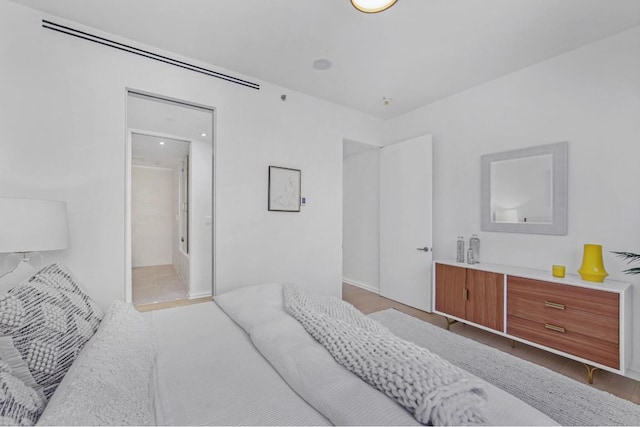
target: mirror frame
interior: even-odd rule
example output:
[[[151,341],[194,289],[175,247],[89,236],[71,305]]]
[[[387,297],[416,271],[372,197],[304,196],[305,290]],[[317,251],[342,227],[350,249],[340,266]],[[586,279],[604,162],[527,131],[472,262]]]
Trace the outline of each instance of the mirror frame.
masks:
[[[568,142],[563,142],[485,155],[481,156],[481,230],[486,231],[539,234],[566,235],[568,226]],[[495,161],[511,160],[544,155],[552,154],[553,172],[553,218],[551,224],[520,223],[496,223],[491,221],[491,163]]]

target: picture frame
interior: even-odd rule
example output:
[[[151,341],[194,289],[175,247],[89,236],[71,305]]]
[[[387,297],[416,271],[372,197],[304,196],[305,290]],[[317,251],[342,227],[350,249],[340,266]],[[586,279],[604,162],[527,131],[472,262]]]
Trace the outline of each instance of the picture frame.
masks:
[[[301,170],[276,166],[269,166],[268,195],[268,211],[287,212],[300,212],[301,202]]]

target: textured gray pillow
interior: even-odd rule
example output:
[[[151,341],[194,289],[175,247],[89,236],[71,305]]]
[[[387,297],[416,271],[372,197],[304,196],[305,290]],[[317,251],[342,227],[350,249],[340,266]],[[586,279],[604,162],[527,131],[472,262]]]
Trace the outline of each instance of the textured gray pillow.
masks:
[[[17,377],[13,375],[12,369],[4,362],[0,359],[0,425],[34,425],[38,419],[44,408],[45,404],[43,397]]]
[[[0,335],[11,338],[11,342],[20,355],[37,384],[41,386],[45,397],[50,397],[83,347],[96,331],[103,315],[98,305],[88,296],[84,287],[76,280],[65,266],[58,264],[53,264],[44,268],[27,280],[0,296]],[[8,362],[13,349],[0,346],[0,358]]]

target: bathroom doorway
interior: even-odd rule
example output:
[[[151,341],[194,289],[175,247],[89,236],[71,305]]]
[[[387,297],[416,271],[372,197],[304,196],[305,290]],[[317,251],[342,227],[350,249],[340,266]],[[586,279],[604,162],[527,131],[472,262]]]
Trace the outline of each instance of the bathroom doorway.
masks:
[[[188,249],[189,209],[189,164],[190,142],[153,135],[132,132],[131,141],[132,150],[131,173],[131,234],[132,256],[132,300],[135,305],[143,305],[187,298],[189,293],[189,253]]]
[[[126,297],[138,307],[171,303],[182,304],[185,300],[212,296],[213,290],[213,110],[208,108],[146,94],[129,91],[127,95],[127,224]]]

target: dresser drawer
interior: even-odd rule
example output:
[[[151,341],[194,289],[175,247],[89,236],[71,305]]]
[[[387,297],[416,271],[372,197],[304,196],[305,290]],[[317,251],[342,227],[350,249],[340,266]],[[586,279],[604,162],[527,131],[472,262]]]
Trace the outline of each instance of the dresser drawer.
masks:
[[[580,334],[565,329],[565,332],[555,329],[550,329],[547,327],[559,327],[559,325],[540,323],[518,317],[511,315],[507,315],[507,333],[512,336],[521,338],[533,342],[610,367],[616,369],[620,369],[619,345],[611,342]]]
[[[533,300],[520,296],[518,292],[512,292],[510,287],[508,293],[507,311],[508,315],[525,319],[542,324],[549,323],[562,327],[571,332],[592,337],[615,344],[619,344],[619,318],[610,316],[606,316],[596,313],[584,311],[574,308],[572,304],[558,304],[556,299],[551,298],[543,299],[538,298]]]
[[[537,303],[544,304],[548,302],[556,305],[564,306],[565,310],[580,311],[615,318],[615,323],[619,321],[619,293],[565,285],[513,276],[509,276],[507,282],[508,298],[515,297],[529,301],[532,306]]]

